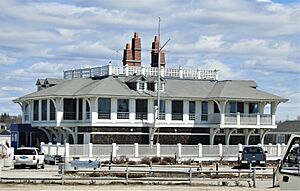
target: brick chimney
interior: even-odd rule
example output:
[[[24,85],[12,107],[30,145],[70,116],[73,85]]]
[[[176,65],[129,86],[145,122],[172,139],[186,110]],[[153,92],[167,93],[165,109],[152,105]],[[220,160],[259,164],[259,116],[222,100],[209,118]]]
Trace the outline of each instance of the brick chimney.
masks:
[[[141,66],[141,40],[138,36],[138,34],[136,31],[134,34],[134,38],[132,38],[132,47],[130,50],[130,44],[128,43],[126,44],[126,48],[124,49],[123,60],[123,65],[134,66]]]
[[[159,45],[158,36],[155,36],[154,38],[154,42],[152,42],[151,60],[151,67],[158,67],[158,49]],[[163,67],[165,67],[165,55],[163,51],[160,51],[160,65]]]
[[[123,59],[123,65],[127,65],[132,66],[133,63],[131,62],[133,61],[132,54],[132,50],[130,48],[130,43],[127,43],[125,49],[124,48]]]
[[[138,34],[136,31],[134,34],[134,38],[132,38],[132,48],[133,60],[133,64],[136,66],[141,66],[141,40],[138,36]]]

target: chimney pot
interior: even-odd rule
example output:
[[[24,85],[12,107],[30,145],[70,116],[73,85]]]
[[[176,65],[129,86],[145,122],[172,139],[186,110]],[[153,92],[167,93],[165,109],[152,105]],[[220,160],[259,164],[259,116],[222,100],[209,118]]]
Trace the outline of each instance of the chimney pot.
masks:
[[[126,49],[130,49],[130,43],[126,43]]]
[[[138,38],[138,32],[135,32],[134,34],[134,38]]]
[[[158,41],[158,37],[159,36],[155,35],[154,40],[155,42]]]

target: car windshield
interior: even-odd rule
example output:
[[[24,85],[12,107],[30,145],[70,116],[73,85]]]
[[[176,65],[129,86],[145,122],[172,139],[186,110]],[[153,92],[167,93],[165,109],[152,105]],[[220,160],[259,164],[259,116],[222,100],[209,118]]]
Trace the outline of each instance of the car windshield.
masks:
[[[244,148],[243,152],[247,154],[247,153],[252,154],[259,154],[263,153],[263,149],[260,147],[248,147]]]
[[[14,154],[17,155],[35,155],[36,154],[34,149],[17,149]]]

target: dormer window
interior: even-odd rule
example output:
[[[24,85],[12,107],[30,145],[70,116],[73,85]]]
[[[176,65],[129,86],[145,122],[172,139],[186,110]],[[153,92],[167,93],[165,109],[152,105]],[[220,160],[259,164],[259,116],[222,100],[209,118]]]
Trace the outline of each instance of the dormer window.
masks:
[[[138,91],[145,91],[146,89],[147,84],[146,83],[145,81],[141,81],[137,83],[137,84],[138,89],[137,87]]]

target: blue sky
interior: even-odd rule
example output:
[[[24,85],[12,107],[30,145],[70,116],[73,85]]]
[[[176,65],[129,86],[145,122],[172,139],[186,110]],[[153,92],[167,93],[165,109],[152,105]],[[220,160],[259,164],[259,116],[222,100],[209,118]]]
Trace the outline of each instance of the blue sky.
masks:
[[[137,31],[142,39],[142,59],[144,65],[149,65],[151,43],[157,31],[158,16],[162,17],[162,41],[171,40],[165,48],[167,66],[174,67],[213,69],[220,69],[219,76],[221,80],[228,79],[247,79],[256,80],[258,88],[289,99],[287,103],[280,104],[277,112],[278,120],[295,119],[300,115],[300,10],[298,1],[270,0],[211,0],[203,1],[189,0],[185,1],[177,0],[159,0],[129,1],[105,0],[99,1],[93,0],[55,1],[12,0],[8,1],[0,1],[0,65],[2,77],[0,83],[0,112],[8,112],[12,114],[17,114],[21,113],[20,107],[10,100],[36,90],[35,83],[37,78],[54,77],[62,77],[64,69],[101,65],[106,65],[110,60],[114,64],[121,65],[122,53],[125,43],[131,40],[133,32]]]

